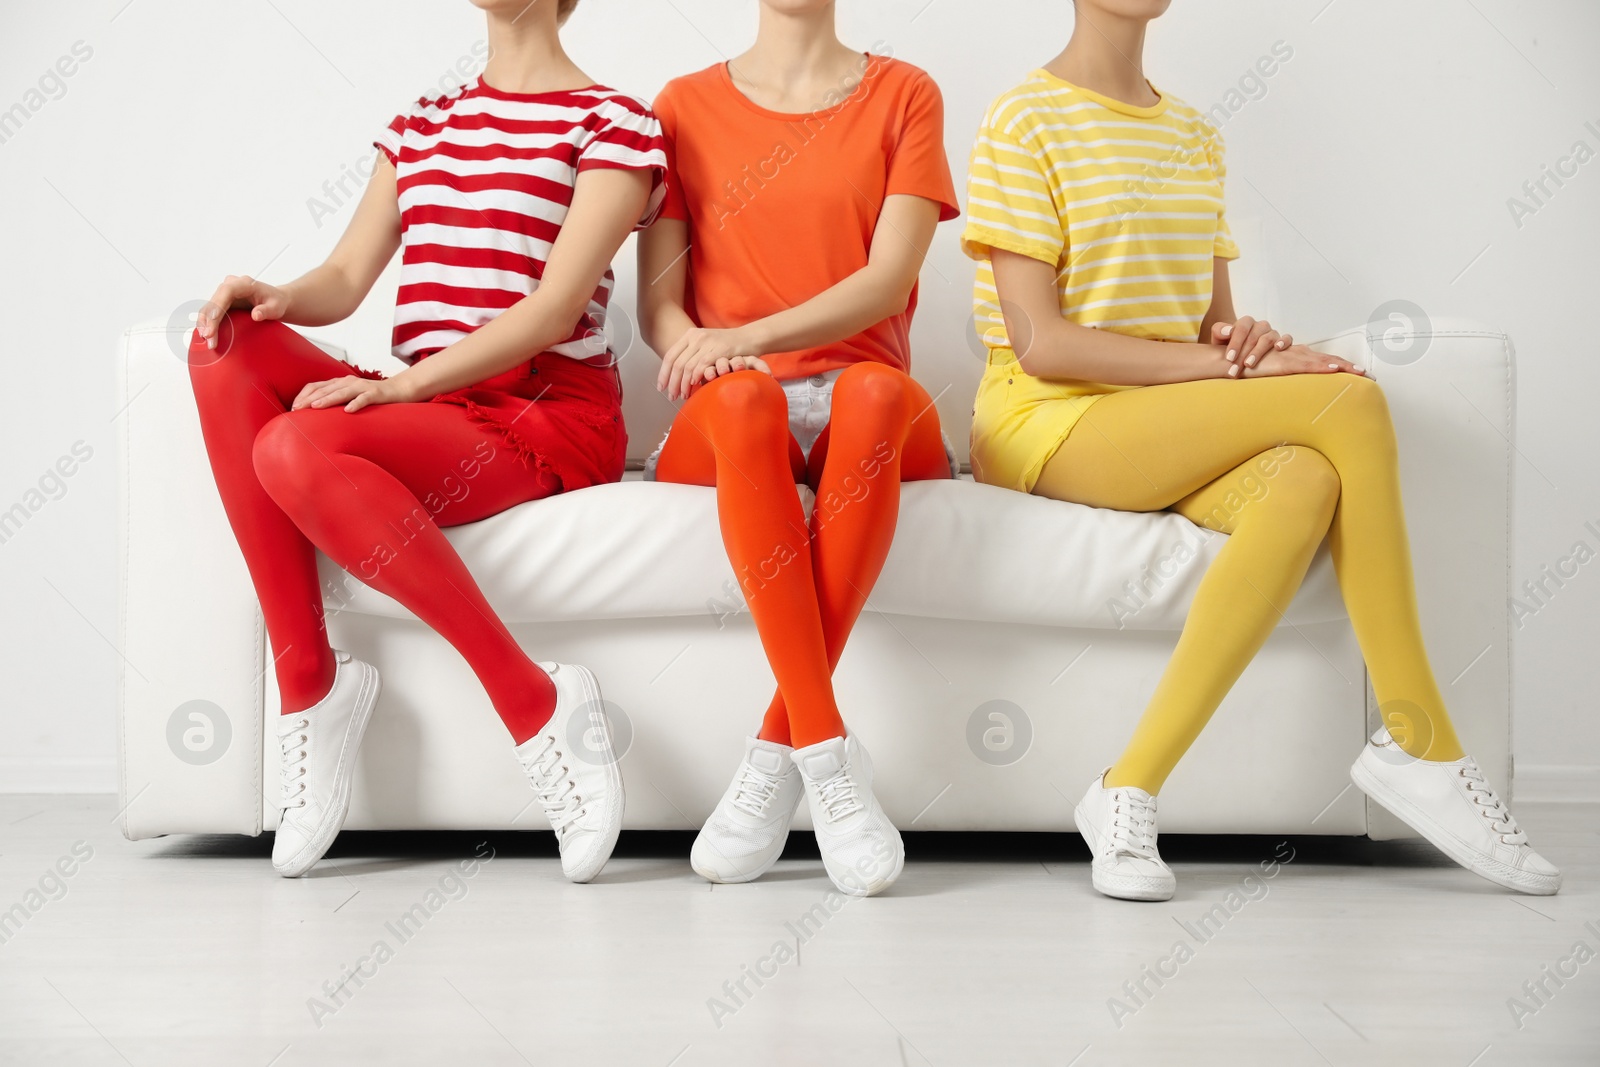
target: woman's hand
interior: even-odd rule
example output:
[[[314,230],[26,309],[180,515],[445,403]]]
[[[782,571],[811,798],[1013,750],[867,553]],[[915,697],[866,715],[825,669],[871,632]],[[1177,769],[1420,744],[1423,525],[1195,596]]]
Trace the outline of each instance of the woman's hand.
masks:
[[[747,369],[754,370],[772,376],[771,367],[762,359],[756,356],[740,356],[729,359],[718,359],[716,363],[706,367],[698,379],[691,384],[695,388],[714,380],[720,376]]]
[[[245,276],[228,276],[218,287],[208,303],[201,308],[197,316],[196,331],[212,350],[216,348],[218,328],[224,314],[232,308],[249,308],[254,321],[281,320],[287,312],[290,298],[285,290]]]
[[[1220,346],[1226,345],[1225,359],[1243,369],[1230,371],[1230,376],[1239,377],[1247,370],[1255,367],[1268,352],[1286,350],[1293,345],[1293,336],[1274,330],[1268,322],[1246,316],[1233,323],[1219,322],[1212,325],[1211,343]]]
[[[402,379],[405,373],[386,379],[372,379],[350,376],[306,384],[292,403],[291,410],[307,408],[322,409],[342,404],[347,412],[356,412],[367,406],[411,402],[413,398]]]
[[[695,327],[686,331],[663,357],[657,387],[671,400],[686,399],[695,388],[720,376],[744,369],[753,369],[771,373],[747,331],[743,329],[706,329]]]
[[[1293,345],[1283,350],[1272,348],[1259,358],[1255,364],[1246,371],[1241,371],[1238,362],[1229,368],[1229,376],[1246,376],[1250,378],[1299,374],[1339,373],[1366,374],[1363,369],[1341,358],[1315,351],[1304,345]]]

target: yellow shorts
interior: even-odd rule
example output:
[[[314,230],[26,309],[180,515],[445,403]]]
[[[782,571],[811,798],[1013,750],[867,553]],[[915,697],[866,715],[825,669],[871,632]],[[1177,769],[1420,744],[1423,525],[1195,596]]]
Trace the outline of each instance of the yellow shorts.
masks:
[[[1085,410],[1100,397],[1129,387],[1062,379],[1039,379],[1024,372],[1008,349],[991,350],[988,364],[975,398],[971,442],[972,473],[977,481],[1031,493],[1043,468],[1064,441]]]

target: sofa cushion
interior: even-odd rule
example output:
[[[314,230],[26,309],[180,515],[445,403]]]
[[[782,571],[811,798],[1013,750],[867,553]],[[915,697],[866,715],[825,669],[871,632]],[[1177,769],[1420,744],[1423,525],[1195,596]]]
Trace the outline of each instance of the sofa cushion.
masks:
[[[899,532],[867,609],[883,613],[946,619],[1096,628],[1178,630],[1206,566],[1226,540],[1172,513],[1133,514],[1047,500],[963,479],[904,485]],[[713,489],[642,481],[636,478],[517,506],[493,518],[446,531],[498,612],[509,623],[735,614],[744,610],[743,596],[721,544]],[[1297,625],[1346,618],[1325,545],[1284,621]],[[327,607],[332,610],[408,618],[408,611],[323,559]]]

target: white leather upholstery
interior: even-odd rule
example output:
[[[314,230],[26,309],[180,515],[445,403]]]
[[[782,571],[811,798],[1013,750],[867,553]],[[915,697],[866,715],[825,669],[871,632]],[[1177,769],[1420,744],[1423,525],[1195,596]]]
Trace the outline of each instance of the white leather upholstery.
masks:
[[[836,676],[842,709],[874,754],[881,799],[902,829],[1070,829],[1072,799],[1119,748],[1161,671],[1205,564],[1221,544],[1175,515],[1130,515],[1035,499],[967,481],[906,486],[898,540]],[[523,506],[449,534],[493,603],[536,657],[588,664],[632,736],[623,762],[630,827],[695,828],[717,799],[774,685],[718,539],[713,492],[705,489],[630,481]],[[276,700],[259,610],[214,490],[176,337],[164,323],[128,330],[117,359],[122,388],[122,685],[120,727],[124,833],[135,838],[178,832],[257,833],[271,822],[263,741]],[[1437,671],[1469,747],[1501,787],[1509,786],[1509,631],[1506,621],[1512,392],[1510,344],[1501,332],[1467,323],[1434,324],[1426,356],[1406,366],[1374,365],[1397,421],[1423,617]],[[1324,549],[1291,611],[1163,792],[1163,831],[1396,833],[1349,785],[1347,771],[1371,725],[1364,671]],[[498,721],[460,656],[398,606],[323,561],[332,639],[381,670],[385,689],[364,747],[348,826],[355,828],[499,827],[527,808],[527,792]],[[216,706],[232,737],[214,762],[179,759],[168,738],[173,711],[196,699]],[[973,358],[959,344],[918,374],[928,384],[977,378]],[[1358,329],[1323,346],[1371,366],[1369,347]],[[632,429],[635,459],[654,446],[656,414]],[[1004,740],[1008,721],[1018,761],[1007,763],[980,740]],[[631,420],[646,385],[626,360]],[[1197,545],[1197,559],[1177,567],[1169,559],[1181,542]],[[953,424],[947,395],[943,415],[963,455],[965,424]]]
[[[901,525],[919,536],[898,538],[870,602],[878,612],[962,621],[1153,630],[1179,629],[1205,566],[1225,541],[1174,514],[1140,515],[1055,502],[973,482],[969,479],[909,484],[902,489]],[[519,506],[482,522],[446,531],[507,623],[697,616],[734,607],[742,599],[718,536],[714,494],[697,487],[631,480]],[[1326,550],[1322,551],[1287,618],[1296,623],[1329,621],[1346,617]],[[321,559],[328,602],[343,611],[410,619],[399,603],[357,582],[325,558]]]

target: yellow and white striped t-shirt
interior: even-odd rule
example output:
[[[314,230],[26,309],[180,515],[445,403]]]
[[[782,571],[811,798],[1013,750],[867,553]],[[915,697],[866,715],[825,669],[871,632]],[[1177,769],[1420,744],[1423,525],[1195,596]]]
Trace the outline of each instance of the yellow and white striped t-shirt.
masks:
[[[970,164],[968,218],[962,241],[964,250],[978,262],[975,296],[977,329],[990,351],[990,363],[1014,360],[1001,313],[990,257],[992,247],[1018,253],[1056,266],[1061,313],[1075,323],[1151,339],[1195,341],[1212,298],[1213,257],[1234,258],[1239,255],[1224,218],[1224,167],[1221,137],[1198,111],[1164,93],[1154,106],[1139,107],[1104,97],[1039,69],[1026,83],[1000,97],[990,108],[976,142]],[[1083,393],[1112,392],[1116,387],[1098,386]]]

